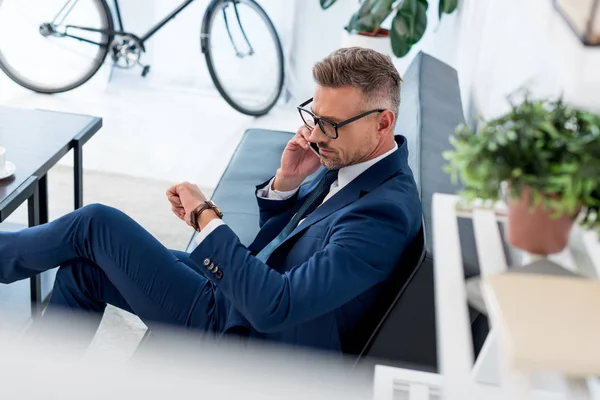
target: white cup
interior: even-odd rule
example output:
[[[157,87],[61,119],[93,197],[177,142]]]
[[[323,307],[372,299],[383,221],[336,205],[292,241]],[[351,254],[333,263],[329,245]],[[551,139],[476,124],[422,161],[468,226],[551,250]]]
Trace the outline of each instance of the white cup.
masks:
[[[2,174],[6,173],[6,159],[5,157],[6,153],[6,149],[2,147],[0,147],[0,174]]]

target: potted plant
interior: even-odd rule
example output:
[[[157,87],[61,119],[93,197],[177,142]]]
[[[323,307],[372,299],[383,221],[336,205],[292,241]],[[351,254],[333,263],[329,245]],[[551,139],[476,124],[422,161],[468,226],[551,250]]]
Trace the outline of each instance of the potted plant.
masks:
[[[402,57],[406,55],[414,44],[420,40],[425,32],[427,25],[427,18],[428,0],[361,0],[359,9],[351,18],[345,29],[351,36],[358,35],[352,44],[356,44],[386,53],[385,48],[389,48],[387,42],[383,48],[383,42],[391,41],[391,48],[395,56]],[[439,18],[445,13],[451,13],[457,8],[458,0],[440,0],[438,11]],[[338,0],[320,0],[321,8],[328,9]],[[382,24],[395,12],[392,18],[390,29],[382,28]]]
[[[506,227],[507,240],[514,246],[534,254],[551,254],[561,251],[566,245],[573,222],[583,209],[582,224],[591,228],[597,228],[599,224],[597,216],[600,208],[600,116],[572,108],[560,100],[532,100],[526,93],[523,101],[517,104],[511,101],[511,110],[506,114],[485,124],[475,134],[465,125],[459,126],[455,135],[450,140],[455,150],[443,154],[450,163],[444,168],[455,180],[459,179],[465,187],[461,194],[466,200],[478,199],[497,201],[501,196],[500,186],[506,183],[506,199],[508,206],[508,219]]]

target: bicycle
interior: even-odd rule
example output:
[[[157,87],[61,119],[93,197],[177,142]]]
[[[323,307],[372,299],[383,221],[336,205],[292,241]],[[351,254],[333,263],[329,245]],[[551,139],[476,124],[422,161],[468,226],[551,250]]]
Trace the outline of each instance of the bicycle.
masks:
[[[81,86],[95,75],[105,62],[108,55],[117,68],[142,67],[142,78],[150,72],[150,66],[141,63],[142,54],[146,52],[146,41],[196,0],[186,0],[141,36],[125,31],[118,0],[113,0],[114,14],[106,0],[0,0],[0,69],[19,85],[36,92],[50,94],[68,91]],[[205,58],[212,81],[223,98],[236,110],[247,115],[258,116],[266,114],[276,103],[282,91],[284,75],[284,63],[281,42],[273,24],[264,10],[255,0],[211,0],[204,13],[200,33],[200,47]],[[241,66],[243,60],[251,65]],[[115,20],[119,27],[115,31]],[[226,43],[230,44],[228,53]]]

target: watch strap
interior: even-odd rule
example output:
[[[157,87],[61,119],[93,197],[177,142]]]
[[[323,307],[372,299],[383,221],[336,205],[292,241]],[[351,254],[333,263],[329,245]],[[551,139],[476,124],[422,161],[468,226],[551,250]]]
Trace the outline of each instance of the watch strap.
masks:
[[[212,201],[207,200],[201,204],[191,213],[190,218],[190,222],[193,228],[198,232],[200,232],[200,228],[198,223],[201,213],[208,209],[210,209],[214,211],[218,218],[222,219],[223,214],[218,208]]]

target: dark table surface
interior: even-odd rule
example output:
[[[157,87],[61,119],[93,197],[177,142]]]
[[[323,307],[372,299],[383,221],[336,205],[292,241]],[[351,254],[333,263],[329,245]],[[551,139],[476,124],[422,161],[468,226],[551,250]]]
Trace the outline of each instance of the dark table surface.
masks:
[[[100,118],[80,115],[39,110],[32,110],[12,108],[0,106],[0,147],[6,148],[6,160],[16,164],[16,173],[11,177],[0,181],[0,204],[31,176],[43,177],[51,167],[73,147],[72,141],[84,143],[100,129],[102,122]]]

